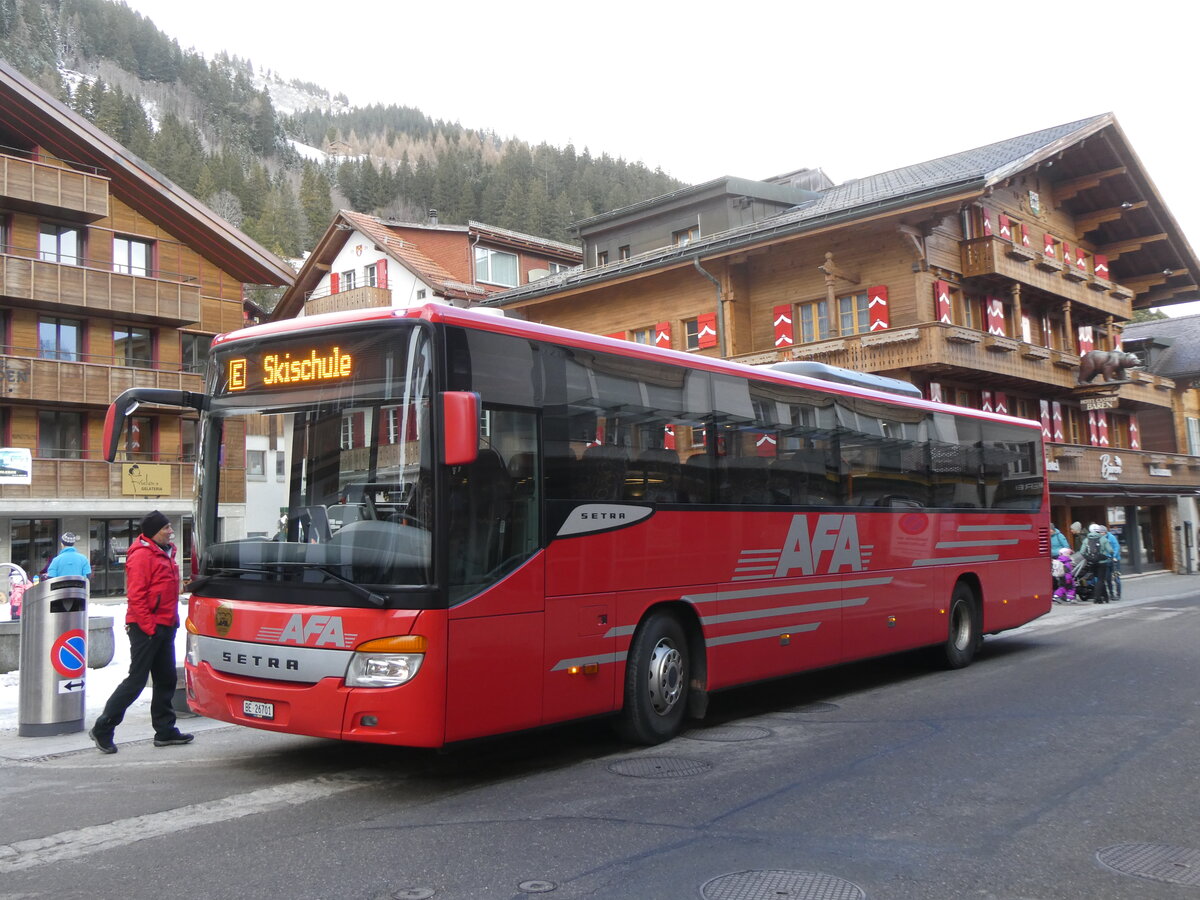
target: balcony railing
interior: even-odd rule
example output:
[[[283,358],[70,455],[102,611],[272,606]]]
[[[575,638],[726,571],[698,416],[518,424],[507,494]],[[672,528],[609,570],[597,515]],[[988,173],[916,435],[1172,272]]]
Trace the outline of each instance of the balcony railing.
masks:
[[[789,360],[812,360],[862,372],[879,373],[912,370],[926,373],[935,380],[948,370],[957,369],[1030,382],[1031,389],[1049,386],[1065,391],[1077,388],[1079,356],[1072,352],[1048,348],[955,325],[925,323],[920,325],[887,329],[870,334],[850,336],[800,345],[784,350],[737,357],[737,361],[755,364]],[[1171,406],[1171,380],[1134,372],[1130,381],[1118,387],[1119,399],[1155,406]]]
[[[1159,491],[1170,493],[1200,490],[1200,456],[1114,447],[1110,448],[1080,445],[1047,443],[1046,452],[1050,470],[1048,474],[1052,487],[1056,484],[1068,485],[1073,484],[1104,485],[1129,489],[1134,493]]]
[[[57,459],[36,457],[32,460],[31,485],[0,485],[0,500],[69,500],[89,499],[102,500],[133,499],[137,496],[123,492],[121,465],[93,459]],[[171,468],[169,492],[158,496],[173,499],[191,499],[193,492],[193,464],[180,462],[154,463]]]
[[[133,387],[143,387],[195,391],[203,391],[203,375],[177,370],[144,368],[108,363],[74,361],[7,355],[0,361],[0,372],[8,400],[50,400],[61,403],[106,406],[123,390]]]
[[[962,242],[962,273],[965,277],[997,275],[1073,302],[1119,319],[1132,319],[1133,291],[1121,285],[1096,278],[1092,273],[1082,273],[1072,265],[1061,264],[1056,267],[1047,262],[1044,254],[1019,247],[999,237],[987,236]]]
[[[100,312],[116,315],[138,315],[166,324],[181,325],[200,321],[200,284],[120,273],[109,270],[11,255],[0,255],[0,295],[11,301],[41,304],[49,303],[65,308],[94,314]]]
[[[88,171],[23,157],[23,152],[9,148],[0,148],[0,198],[8,208],[54,216],[80,222],[90,222],[109,216],[109,179],[90,167]]]
[[[364,286],[336,293],[309,297],[305,304],[305,315],[312,315],[330,312],[382,307],[388,307],[393,302],[390,289],[371,286]]]

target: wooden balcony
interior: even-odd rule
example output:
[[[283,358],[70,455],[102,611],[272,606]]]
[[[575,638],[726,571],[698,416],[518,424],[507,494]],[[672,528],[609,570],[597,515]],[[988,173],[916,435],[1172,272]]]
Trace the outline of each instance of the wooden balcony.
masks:
[[[335,294],[308,298],[304,307],[306,316],[331,312],[392,306],[392,296],[390,290],[383,288],[366,286],[345,291]]]
[[[994,236],[966,240],[962,244],[962,273],[964,277],[995,275],[1062,298],[1121,320],[1132,318],[1133,291],[1123,286],[1079,272],[1075,267],[1052,260],[1039,253]]]
[[[9,401],[45,401],[52,398],[55,402],[106,407],[120,392],[132,387],[145,387],[199,392],[203,390],[203,376],[199,374],[98,363],[55,360],[15,356],[5,356],[2,362],[6,396]]]
[[[123,274],[105,270],[45,261],[20,256],[0,255],[0,296],[15,304],[69,310],[82,314],[107,313],[176,326],[200,321],[200,284]]]
[[[934,380],[960,373],[973,382],[992,375],[996,384],[1026,381],[1028,389],[1042,395],[1048,388],[1058,396],[1078,388],[1079,357],[1075,353],[1028,344],[1013,338],[995,336],[960,326],[926,322],[917,326],[897,328],[796,346],[784,351],[752,354],[735,360],[755,365],[785,360],[812,360],[863,372],[881,374],[917,372]],[[1137,372],[1117,389],[1118,400],[1138,405],[1171,407],[1174,384],[1170,380]],[[1096,387],[1081,390],[1092,394]]]
[[[126,500],[137,499],[122,492],[121,465],[93,459],[51,459],[35,457],[32,461],[31,485],[0,485],[0,500],[77,500],[81,499],[110,500]],[[154,464],[170,466],[171,472],[169,493],[161,496],[171,499],[192,499],[194,463],[172,462]]]
[[[1084,484],[1128,489],[1133,493],[1141,492],[1186,493],[1200,488],[1200,457],[1180,454],[1122,448],[1105,448],[1079,445],[1048,443],[1046,449],[1051,487]]]
[[[83,223],[93,222],[109,215],[109,178],[103,175],[0,153],[0,199],[7,208]]]

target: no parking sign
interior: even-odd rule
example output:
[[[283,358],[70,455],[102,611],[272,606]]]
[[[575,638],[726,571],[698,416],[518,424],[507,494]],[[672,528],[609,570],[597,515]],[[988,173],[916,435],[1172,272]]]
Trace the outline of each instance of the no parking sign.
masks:
[[[81,676],[85,673],[87,659],[86,634],[82,629],[73,629],[62,634],[54,641],[50,653],[50,660],[53,667],[59,674],[67,678],[76,678]]]

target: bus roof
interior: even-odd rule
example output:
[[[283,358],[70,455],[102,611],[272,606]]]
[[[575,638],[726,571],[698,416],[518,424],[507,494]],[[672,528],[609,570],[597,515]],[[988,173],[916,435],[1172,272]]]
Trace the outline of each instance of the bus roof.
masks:
[[[771,365],[757,366],[679,351],[512,318],[497,311],[463,309],[436,302],[405,308],[384,307],[330,313],[276,321],[218,335],[213,340],[214,349],[233,341],[285,336],[306,331],[339,328],[359,323],[414,319],[513,336],[540,340],[581,349],[617,354],[626,357],[782,384],[801,385],[837,395],[871,399],[891,405],[959,414],[1041,429],[1040,423],[1033,420],[927,400],[923,398],[806,375],[795,374]]]

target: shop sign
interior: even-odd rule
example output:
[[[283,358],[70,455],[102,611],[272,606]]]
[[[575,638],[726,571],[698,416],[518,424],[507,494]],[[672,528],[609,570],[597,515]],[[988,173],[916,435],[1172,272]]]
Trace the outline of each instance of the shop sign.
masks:
[[[1117,481],[1123,471],[1121,458],[1114,454],[1105,453],[1100,456],[1100,473],[1102,478],[1109,481]]]
[[[0,485],[31,485],[32,458],[30,448],[0,448]]]
[[[1048,472],[1060,472],[1060,467],[1058,460],[1047,460],[1045,464],[1045,470]]]
[[[1172,473],[1171,469],[1157,466],[1149,466],[1149,473],[1151,476],[1166,477],[1170,477]]]
[[[1102,410],[1116,408],[1119,402],[1119,397],[1101,397],[1081,398],[1080,402],[1083,410],[1088,411]]]
[[[145,464],[134,463],[127,466],[122,466],[121,474],[122,482],[122,494],[132,496],[164,496],[170,494],[171,476],[171,467],[167,465]]]

